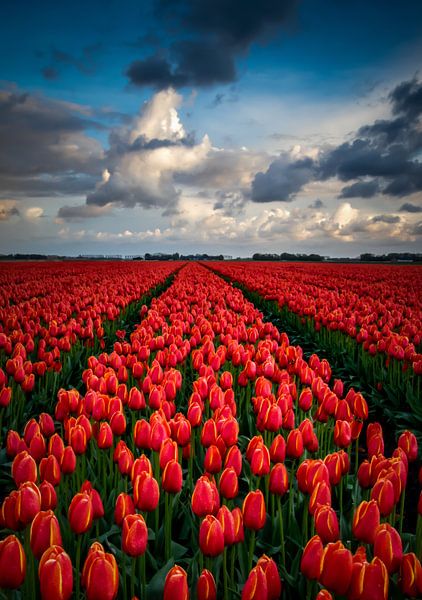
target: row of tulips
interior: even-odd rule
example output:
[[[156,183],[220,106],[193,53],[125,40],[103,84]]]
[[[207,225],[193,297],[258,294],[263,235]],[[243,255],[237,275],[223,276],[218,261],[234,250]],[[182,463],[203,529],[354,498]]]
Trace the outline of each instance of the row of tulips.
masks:
[[[82,360],[94,351],[105,347],[107,340],[119,330],[119,326],[138,313],[143,298],[148,291],[161,285],[180,264],[160,263],[159,267],[151,263],[118,263],[118,279],[116,279],[116,263],[90,262],[70,263],[19,263],[19,278],[16,263],[7,263],[0,266],[2,305],[0,311],[0,433],[2,420],[8,420],[20,427],[33,397],[55,396],[62,380],[67,381]]]
[[[419,267],[329,264],[318,265],[282,263],[216,263],[216,270],[240,282],[268,299],[277,301],[278,305],[298,315],[303,319],[311,319],[317,332],[323,327],[331,331],[340,331],[355,339],[372,355],[380,353],[409,365],[418,373],[422,373],[422,355],[417,353],[422,341],[422,273]]]
[[[419,267],[397,266],[324,264],[320,265],[277,263],[225,263],[213,263],[213,269],[218,273],[239,283],[264,310],[280,318],[283,323],[307,338],[313,340],[318,348],[323,348],[341,358],[345,366],[378,390],[389,401],[392,419],[399,417],[403,422],[409,421],[406,411],[411,411],[422,429],[421,386],[422,364],[422,271]]]
[[[357,598],[388,598],[389,589],[415,597],[421,593],[421,516],[416,531],[403,533],[403,509],[410,462],[417,460],[417,442],[412,432],[403,433],[390,459],[385,457],[383,434],[380,424],[367,425],[368,407],[362,395],[332,379],[329,363],[314,354],[307,362],[300,347],[290,345],[287,335],[280,332],[237,290],[199,265],[191,264],[181,269],[170,287],[141,311],[142,320],[127,340],[116,341],[112,352],[90,356],[82,376],[86,390],[60,389],[53,415],[42,413],[27,423],[22,433],[10,430],[5,443],[15,487],[2,502],[0,519],[4,532],[0,550],[0,587],[22,589],[23,597],[62,598],[125,598],[188,598],[190,594],[200,600],[215,598],[274,599],[281,596],[330,598],[334,594]],[[366,431],[367,460],[359,461],[362,432]],[[390,537],[394,542],[394,560],[388,555]]]

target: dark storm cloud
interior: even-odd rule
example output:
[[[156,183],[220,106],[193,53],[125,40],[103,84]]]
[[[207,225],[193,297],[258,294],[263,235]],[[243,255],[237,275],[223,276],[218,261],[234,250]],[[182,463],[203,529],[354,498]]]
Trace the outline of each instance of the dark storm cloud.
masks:
[[[311,158],[306,158],[290,162],[287,156],[282,155],[271,164],[266,172],[260,172],[256,174],[252,184],[252,201],[262,203],[276,201],[291,202],[304,185],[313,178],[314,168],[314,162]]]
[[[417,213],[418,213],[422,212],[422,206],[415,205],[410,203],[403,203],[399,210],[402,212]]]
[[[103,48],[101,43],[98,43],[86,46],[82,50],[80,56],[75,56],[69,53],[56,48],[51,49],[50,64],[44,67],[41,71],[45,79],[49,80],[53,80],[58,78],[63,67],[72,66],[78,70],[82,75],[91,75],[95,73],[97,68],[97,59]]]
[[[372,124],[361,127],[352,140],[322,152],[311,168],[303,170],[301,160],[276,159],[265,174],[257,173],[252,184],[252,197],[256,202],[282,199],[291,201],[307,182],[312,180],[321,181],[334,177],[345,182],[364,179],[343,188],[340,198],[358,197],[369,198],[378,193],[399,197],[403,197],[422,190],[422,164],[419,159],[422,148],[422,130],[420,118],[421,113],[422,83],[414,79],[397,86],[389,95],[392,111],[396,117],[389,120],[379,120]]]
[[[0,91],[0,183],[3,194],[10,190],[14,192],[28,191],[31,186],[36,195],[42,195],[43,191],[50,194],[71,192],[86,186],[86,177],[94,177],[100,175],[102,168],[102,149],[99,143],[85,134],[86,128],[102,128],[97,122],[85,116],[76,105],[50,100],[40,96],[7,90]]]
[[[154,55],[132,62],[126,70],[126,74],[131,84],[139,86],[151,86],[155,88],[194,86],[208,86],[219,83],[228,83],[234,81],[237,77],[235,62],[237,57],[245,54],[253,41],[262,41],[279,30],[293,16],[298,0],[264,0],[260,2],[253,0],[168,0],[156,0],[156,13],[159,20],[173,39],[166,56]]]
[[[357,197],[366,198],[370,198],[377,194],[379,190],[379,183],[375,180],[370,181],[360,181],[353,184],[349,186],[344,187],[341,191],[340,198],[352,198]]]
[[[86,194],[94,188],[98,180],[98,176],[79,174],[72,175],[62,174],[57,175],[25,176],[14,177],[10,176],[0,175],[0,191],[0,197],[8,197],[12,192],[13,196],[39,197]]]

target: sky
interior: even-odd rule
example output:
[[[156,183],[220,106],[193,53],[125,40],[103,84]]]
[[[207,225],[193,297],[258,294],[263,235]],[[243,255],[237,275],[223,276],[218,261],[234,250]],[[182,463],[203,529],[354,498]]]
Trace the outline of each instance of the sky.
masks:
[[[158,252],[203,253],[247,257],[256,252],[318,253],[335,257],[356,256],[364,252],[422,252],[422,3],[414,0],[336,0],[110,0],[61,3],[56,1],[3,0],[0,27],[0,254],[30,252],[76,256],[80,254],[135,255]]]

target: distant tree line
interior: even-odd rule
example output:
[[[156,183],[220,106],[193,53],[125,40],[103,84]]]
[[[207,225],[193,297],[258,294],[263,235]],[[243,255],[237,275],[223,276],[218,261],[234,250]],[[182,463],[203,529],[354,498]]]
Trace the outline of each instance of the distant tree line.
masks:
[[[422,254],[418,253],[412,253],[405,252],[401,253],[391,253],[379,255],[374,254],[370,253],[364,253],[360,255],[360,260],[364,262],[392,262],[397,261],[418,262],[422,260]]]
[[[299,261],[320,262],[325,260],[325,257],[314,253],[308,254],[294,254],[285,252],[280,254],[267,254],[256,253],[252,256],[252,260],[259,261]]]
[[[145,255],[145,260],[156,260],[163,261],[174,260],[193,261],[204,260],[202,261],[213,260],[224,260],[224,256],[222,254],[218,255],[198,254],[193,254],[185,255],[177,253],[169,254],[157,253],[153,254],[147,253]],[[134,258],[134,260],[142,259],[142,257]]]

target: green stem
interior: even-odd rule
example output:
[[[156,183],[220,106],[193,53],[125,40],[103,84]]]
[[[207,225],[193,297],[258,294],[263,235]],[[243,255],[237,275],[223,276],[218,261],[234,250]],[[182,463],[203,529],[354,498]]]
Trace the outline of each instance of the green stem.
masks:
[[[284,537],[284,533],[283,520],[281,503],[281,499],[279,495],[277,495],[277,505],[279,517],[280,537],[280,548],[282,560],[282,565],[285,566],[285,556]]]
[[[249,550],[248,563],[248,572],[250,572],[252,568],[253,557],[254,553],[255,543],[256,534],[255,530],[252,530],[250,536]]]
[[[80,564],[81,554],[82,536],[80,533],[77,537],[76,555],[75,568],[75,576],[76,586],[75,584],[76,598],[79,599],[80,597]]]
[[[134,556],[131,560],[131,580],[130,584],[131,590],[131,597],[132,599],[135,595],[135,577],[136,563],[136,559]]]
[[[227,563],[227,549],[225,546],[223,554],[223,571],[224,591],[224,600],[228,600],[228,592]]]
[[[146,576],[145,557],[145,553],[139,557],[139,571],[140,593],[140,598],[142,598],[142,600],[146,600]]]
[[[400,514],[399,529],[400,537],[402,537],[403,526],[404,510],[406,488],[404,488],[401,495],[400,506]]]

